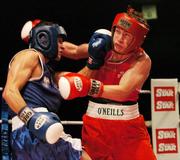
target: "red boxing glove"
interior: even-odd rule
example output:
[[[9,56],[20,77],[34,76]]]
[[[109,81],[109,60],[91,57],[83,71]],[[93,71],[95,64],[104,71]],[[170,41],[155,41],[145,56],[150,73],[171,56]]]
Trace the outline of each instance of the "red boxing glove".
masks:
[[[87,95],[95,97],[100,97],[103,91],[103,83],[99,81],[92,79],[90,79],[80,74],[76,73],[69,73],[64,76],[62,76],[59,80],[58,84],[60,93],[63,98],[67,100],[74,99],[74,98],[87,96]]]

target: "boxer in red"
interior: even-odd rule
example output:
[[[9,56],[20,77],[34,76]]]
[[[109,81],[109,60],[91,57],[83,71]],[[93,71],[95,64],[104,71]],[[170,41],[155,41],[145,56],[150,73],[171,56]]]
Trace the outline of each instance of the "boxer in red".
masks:
[[[141,47],[142,44],[149,30],[149,26],[140,13],[136,11],[132,8],[128,8],[127,13],[117,13],[113,22],[111,32],[102,29],[95,32],[91,38],[88,46],[89,58],[85,67],[78,73],[70,73],[60,78],[59,83],[60,88],[59,89],[61,94],[64,99],[72,99],[78,97],[83,97],[88,95],[90,98],[86,114],[83,117],[82,139],[84,148],[90,156],[92,160],[157,160],[153,152],[148,132],[143,117],[139,112],[138,100],[140,91],[144,83],[147,79],[149,75],[151,67],[151,59]]]

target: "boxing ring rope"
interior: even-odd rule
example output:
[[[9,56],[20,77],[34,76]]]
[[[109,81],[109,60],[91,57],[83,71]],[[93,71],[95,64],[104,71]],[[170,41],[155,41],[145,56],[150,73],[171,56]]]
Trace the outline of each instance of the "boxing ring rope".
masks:
[[[83,125],[83,121],[71,121],[65,120],[60,122],[64,125]],[[152,123],[149,119],[149,121],[147,120],[145,121],[146,127],[151,128]],[[11,124],[11,120],[6,121],[10,124]],[[0,120],[0,125],[3,121],[4,120]],[[180,124],[180,119],[179,122]]]

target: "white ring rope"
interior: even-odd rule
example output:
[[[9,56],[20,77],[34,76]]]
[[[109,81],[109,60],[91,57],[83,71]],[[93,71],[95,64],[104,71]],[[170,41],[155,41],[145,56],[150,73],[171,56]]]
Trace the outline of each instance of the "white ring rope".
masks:
[[[83,121],[71,121],[65,120],[60,122],[64,125],[83,125]],[[152,124],[151,121],[145,121],[145,123],[147,127],[151,127]],[[10,120],[8,120],[8,123],[10,124],[13,122]],[[4,121],[0,120],[0,124]]]
[[[65,120],[60,122],[64,125],[83,125],[83,121],[71,121]],[[145,121],[145,123],[146,127],[151,128],[152,126],[152,121],[150,120],[149,120]],[[10,120],[8,120],[8,123],[10,124],[13,122]],[[4,121],[0,120],[0,124]],[[179,125],[180,123],[180,118],[179,120]]]
[[[151,91],[149,90],[140,90],[140,93],[143,94],[151,94]]]

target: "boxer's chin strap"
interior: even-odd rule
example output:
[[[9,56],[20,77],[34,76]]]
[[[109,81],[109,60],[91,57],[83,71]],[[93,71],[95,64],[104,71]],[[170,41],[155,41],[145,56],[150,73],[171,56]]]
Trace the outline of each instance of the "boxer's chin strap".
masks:
[[[119,52],[114,49],[114,46],[112,50],[114,50],[112,51],[119,55],[133,55],[135,53],[137,53],[138,49],[134,49],[128,52],[124,52],[123,54],[123,52]],[[132,56],[130,56],[130,57],[131,57]]]

